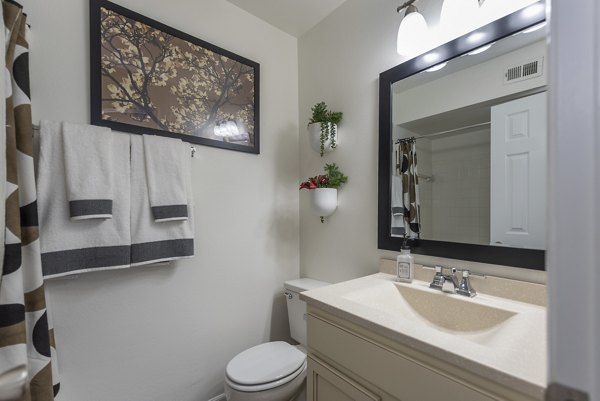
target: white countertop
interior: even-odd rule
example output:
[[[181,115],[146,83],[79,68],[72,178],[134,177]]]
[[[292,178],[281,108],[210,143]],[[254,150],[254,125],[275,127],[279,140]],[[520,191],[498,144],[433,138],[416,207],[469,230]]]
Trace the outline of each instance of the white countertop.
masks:
[[[397,291],[398,286],[413,286],[419,290],[437,292],[428,288],[429,283],[414,280],[412,284],[395,283],[393,275],[379,273],[372,275],[304,292],[299,297],[308,304],[396,341],[483,377],[542,400],[547,381],[547,360],[546,308],[539,306],[484,294],[480,294],[471,299],[456,294],[432,294],[436,304],[445,297],[459,297],[459,300],[514,313],[511,317],[487,331],[458,333],[442,329],[431,324],[420,323],[391,308],[389,304],[394,298],[385,295]],[[373,298],[364,303],[365,296]],[[463,316],[464,319],[473,319],[473,316]],[[434,309],[438,305],[430,305]]]

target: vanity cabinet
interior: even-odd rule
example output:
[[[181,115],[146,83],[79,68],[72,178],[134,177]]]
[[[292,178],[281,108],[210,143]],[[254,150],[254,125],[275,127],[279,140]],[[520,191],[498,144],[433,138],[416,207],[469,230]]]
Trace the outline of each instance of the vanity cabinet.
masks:
[[[307,387],[312,390],[307,400],[322,401],[329,401],[333,400],[340,401],[380,401],[381,397],[371,392],[352,379],[323,362],[309,355],[308,361]]]
[[[372,401],[414,401],[437,400],[482,401],[533,401],[537,399],[516,391],[511,388],[461,369],[460,362],[455,365],[434,358],[435,350],[432,346],[432,354],[422,352],[378,334],[373,330],[369,330],[309,305],[308,322],[308,362],[307,389],[308,401],[342,401],[349,400]]]

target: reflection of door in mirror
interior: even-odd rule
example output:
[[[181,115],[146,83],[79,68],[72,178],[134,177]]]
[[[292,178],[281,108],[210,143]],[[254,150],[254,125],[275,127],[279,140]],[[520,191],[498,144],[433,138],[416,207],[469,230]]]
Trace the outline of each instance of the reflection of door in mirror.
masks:
[[[492,107],[491,116],[491,221],[491,236],[490,240],[492,244],[535,249],[545,249],[546,226],[545,221],[546,199],[546,103],[546,93],[544,92],[508,102]]]
[[[546,75],[544,70],[545,42],[538,39],[502,51],[498,41],[498,51],[494,55],[478,59],[482,55],[461,57],[448,63],[447,71],[423,72],[393,85],[392,109],[394,152],[398,149],[398,140],[415,137],[418,163],[418,193],[420,216],[420,239],[534,249],[545,249],[545,170],[546,126],[545,95]],[[392,180],[396,172],[391,170]]]

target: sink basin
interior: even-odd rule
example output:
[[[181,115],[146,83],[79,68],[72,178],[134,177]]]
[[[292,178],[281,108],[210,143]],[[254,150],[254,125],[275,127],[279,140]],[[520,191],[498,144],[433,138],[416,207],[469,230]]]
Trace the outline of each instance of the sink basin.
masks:
[[[416,280],[409,284],[396,282],[393,275],[382,273],[372,275],[304,292],[299,296],[309,304],[309,312],[318,319],[321,311],[397,342],[408,349],[419,351],[458,366],[462,369],[467,368],[476,375],[485,371],[493,378],[504,377],[528,386],[533,383],[536,394],[541,394],[547,382],[546,373],[546,308],[539,306],[506,298],[495,297],[484,293],[470,298],[429,288],[429,283]]]
[[[437,329],[450,332],[467,334],[491,330],[505,322],[516,314],[512,311],[480,303],[474,300],[444,293],[434,290],[422,285],[396,283],[389,282],[385,285],[365,288],[346,293],[343,297],[348,300],[385,313],[392,314],[417,323],[433,326]]]

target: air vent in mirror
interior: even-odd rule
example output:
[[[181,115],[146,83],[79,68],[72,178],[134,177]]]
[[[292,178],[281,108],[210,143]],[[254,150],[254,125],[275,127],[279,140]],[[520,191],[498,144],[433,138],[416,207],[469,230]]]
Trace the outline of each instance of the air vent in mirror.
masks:
[[[504,78],[504,84],[508,83],[517,82],[528,79],[538,77],[543,75],[543,56],[535,59],[518,65],[514,65],[509,67],[505,69]]]

